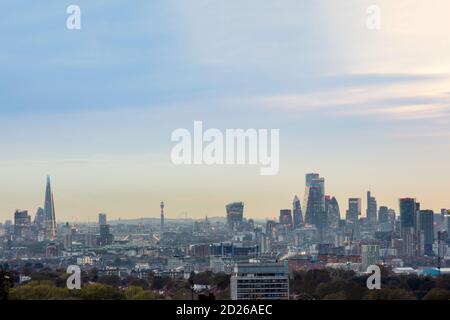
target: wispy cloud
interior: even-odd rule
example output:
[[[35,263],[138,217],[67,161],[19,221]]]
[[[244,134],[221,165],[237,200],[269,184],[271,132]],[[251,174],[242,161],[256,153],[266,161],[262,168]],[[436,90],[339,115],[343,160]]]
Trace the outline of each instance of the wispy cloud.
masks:
[[[292,113],[312,113],[339,116],[379,116],[385,119],[407,120],[414,119],[432,119],[446,117],[450,117],[450,96],[443,91],[450,86],[449,76],[445,75],[398,75],[394,76],[375,74],[372,78],[369,74],[364,76],[365,81],[359,84],[349,84],[345,86],[337,83],[337,88],[328,88],[322,91],[315,91],[308,93],[297,93],[263,96],[248,99],[264,108]]]

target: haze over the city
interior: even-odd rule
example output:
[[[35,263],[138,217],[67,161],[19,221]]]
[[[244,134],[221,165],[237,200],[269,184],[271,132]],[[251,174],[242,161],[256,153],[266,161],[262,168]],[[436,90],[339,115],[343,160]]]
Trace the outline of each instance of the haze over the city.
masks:
[[[226,1],[168,0],[123,2],[76,0],[82,11],[82,30],[70,31],[66,28],[66,9],[71,1],[2,4],[2,10],[9,13],[0,20],[0,176],[0,221],[12,218],[15,209],[28,209],[33,214],[44,201],[46,175],[51,174],[57,220],[95,221],[99,212],[106,212],[111,220],[119,218],[159,217],[159,202],[164,199],[167,218],[225,216],[225,204],[234,201],[244,201],[246,217],[267,218],[277,216],[281,208],[291,208],[294,194],[303,199],[305,173],[317,172],[326,179],[326,193],[336,197],[344,215],[349,196],[364,198],[367,190],[371,190],[379,204],[398,210],[398,198],[408,196],[417,198],[423,208],[438,211],[449,206],[450,172],[449,166],[450,152],[450,28],[448,16],[450,4],[447,0],[423,1],[419,0],[339,1]],[[280,128],[280,172],[274,176],[260,176],[258,166],[175,166],[170,159],[172,131],[178,128],[193,130],[194,120],[201,120],[206,128]],[[381,7],[381,30],[369,30],[366,25],[367,9],[374,1]]]

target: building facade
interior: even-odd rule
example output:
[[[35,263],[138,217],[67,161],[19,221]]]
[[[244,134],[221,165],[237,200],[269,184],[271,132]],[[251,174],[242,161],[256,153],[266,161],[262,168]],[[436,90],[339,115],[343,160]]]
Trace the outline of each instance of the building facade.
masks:
[[[230,281],[231,291],[231,300],[289,300],[289,294],[288,261],[281,263],[244,263],[235,265],[235,269]]]

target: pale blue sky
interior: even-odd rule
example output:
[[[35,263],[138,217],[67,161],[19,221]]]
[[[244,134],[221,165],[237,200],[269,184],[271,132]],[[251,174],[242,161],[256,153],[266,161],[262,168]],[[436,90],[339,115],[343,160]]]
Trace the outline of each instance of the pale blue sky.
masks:
[[[280,208],[289,207],[294,194],[303,197],[304,173],[316,170],[326,177],[328,193],[335,195],[345,211],[347,197],[362,196],[369,187],[381,203],[397,209],[397,198],[414,195],[427,207],[437,210],[450,205],[448,194],[450,183],[449,157],[450,43],[449,3],[445,0],[434,0],[432,5],[419,0],[377,1],[227,0],[83,1],[15,1],[3,2],[0,23],[0,171],[0,220],[10,218],[15,208],[34,209],[43,202],[45,174],[53,176],[58,219],[95,219],[97,212],[106,212],[112,217],[157,216],[159,201],[166,200],[169,217],[175,218],[185,212],[194,217],[224,214],[225,202],[240,200],[246,202],[246,214],[259,217],[274,217]],[[177,128],[192,128],[194,120],[203,120],[206,127],[229,128],[279,128],[281,136],[280,174],[273,177],[260,177],[257,167],[174,167],[170,161],[170,133]],[[366,27],[366,8],[375,3],[383,9],[381,31],[369,31]],[[82,15],[82,31],[66,30],[66,8],[71,4],[80,5]]]

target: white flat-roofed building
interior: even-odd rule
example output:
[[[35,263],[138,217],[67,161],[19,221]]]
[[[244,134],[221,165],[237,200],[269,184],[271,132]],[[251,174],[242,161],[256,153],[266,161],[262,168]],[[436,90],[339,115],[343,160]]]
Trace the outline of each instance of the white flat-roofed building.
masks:
[[[282,263],[269,263],[265,262],[247,263],[240,263],[235,265],[234,273],[231,278],[231,300],[289,300],[289,288],[288,265],[286,260]]]

